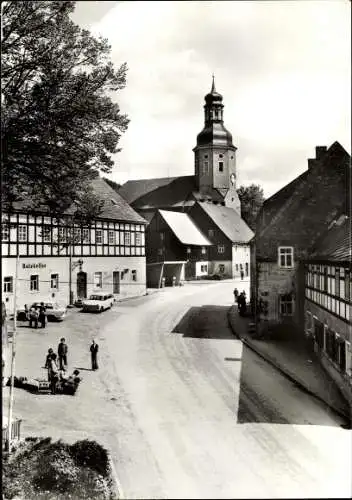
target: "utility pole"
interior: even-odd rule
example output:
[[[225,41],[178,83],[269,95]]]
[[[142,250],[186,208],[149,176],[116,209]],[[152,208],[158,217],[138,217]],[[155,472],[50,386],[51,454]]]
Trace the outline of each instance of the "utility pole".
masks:
[[[14,328],[12,340],[12,354],[11,365],[10,388],[10,392],[8,412],[8,440],[7,445],[9,454],[11,450],[12,426],[13,402],[13,395],[14,379],[15,367],[16,345],[17,323],[17,302],[18,288],[19,258],[19,253],[17,253],[16,262],[15,286],[14,305]]]

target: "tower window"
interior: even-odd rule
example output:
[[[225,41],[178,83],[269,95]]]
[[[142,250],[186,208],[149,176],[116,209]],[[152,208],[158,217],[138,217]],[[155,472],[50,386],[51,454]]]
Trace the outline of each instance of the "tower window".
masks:
[[[222,154],[219,154],[219,157],[220,159],[224,157],[223,156]]]
[[[207,174],[208,172],[209,167],[209,163],[208,161],[204,161],[203,166],[203,174]]]
[[[203,158],[208,159],[208,155],[207,154],[203,156],[205,157]]]
[[[219,162],[219,171],[222,172],[223,172],[223,162],[221,162],[223,161]]]
[[[233,156],[231,156],[231,159],[233,159]]]

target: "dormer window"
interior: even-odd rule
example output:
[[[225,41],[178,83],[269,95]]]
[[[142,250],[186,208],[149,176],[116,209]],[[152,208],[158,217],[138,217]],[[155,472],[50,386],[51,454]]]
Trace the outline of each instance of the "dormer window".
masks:
[[[293,268],[294,266],[294,251],[293,247],[278,247],[278,263],[279,267],[284,268]]]

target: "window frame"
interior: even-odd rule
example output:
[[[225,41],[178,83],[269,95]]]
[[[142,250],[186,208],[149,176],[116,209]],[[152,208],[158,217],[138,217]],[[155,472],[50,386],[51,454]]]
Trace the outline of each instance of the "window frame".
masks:
[[[127,246],[131,246],[131,232],[129,231],[125,231],[124,236],[124,245]]]
[[[96,228],[95,233],[95,244],[102,245],[103,243],[103,230],[99,228]]]
[[[10,239],[10,228],[9,224],[6,223],[2,223],[1,226],[1,240],[2,242],[9,241]],[[6,234],[6,238],[5,236]]]
[[[98,271],[93,273],[93,289],[95,290],[97,289],[102,290],[103,278],[103,276],[101,271]]]
[[[13,277],[11,276],[5,276],[3,279],[3,293],[13,293]]]
[[[280,294],[279,297],[279,304],[280,316],[291,317],[295,316],[294,315],[294,298],[292,293],[290,294]],[[291,305],[291,312],[287,312],[287,305]],[[287,297],[290,297],[290,300],[287,299]]]
[[[223,172],[224,170],[224,163],[223,161],[219,161],[218,164],[218,168],[219,172]]]
[[[137,282],[137,270],[131,270],[131,275],[132,281]]]
[[[57,273],[52,273],[50,277],[50,288],[55,290],[59,290],[59,274]],[[54,285],[55,283],[55,287]]]
[[[225,245],[223,244],[219,245],[217,247],[217,253],[220,254],[224,254],[225,252]]]
[[[142,232],[138,231],[136,231],[135,236],[135,245],[138,246],[142,246]]]
[[[30,292],[39,291],[39,275],[37,274],[35,275],[30,275]]]
[[[19,242],[27,242],[28,240],[28,229],[27,225],[23,224],[19,224],[18,227],[18,231],[17,233]]]
[[[109,229],[108,232],[108,244],[111,245],[116,245],[116,239],[115,230],[111,229]]]
[[[286,269],[293,269],[294,267],[294,247],[292,246],[279,246],[278,249],[278,264],[279,268]],[[287,265],[287,257],[291,257],[291,265]],[[282,266],[281,259],[283,256],[284,258],[285,264],[283,265]],[[285,252],[286,250],[290,250],[290,252]]]

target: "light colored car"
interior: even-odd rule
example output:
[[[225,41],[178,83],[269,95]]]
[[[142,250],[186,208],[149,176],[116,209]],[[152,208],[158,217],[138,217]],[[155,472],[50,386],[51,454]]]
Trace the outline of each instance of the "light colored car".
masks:
[[[61,305],[56,302],[44,302],[44,305],[46,309],[46,314],[48,321],[61,321],[66,317],[67,313],[67,307]],[[31,305],[31,307],[34,307],[39,308],[41,304],[40,302],[36,302]]]
[[[46,314],[48,321],[60,321],[64,320],[67,314],[67,307],[59,304],[56,302],[47,301],[43,301],[44,305],[46,309]],[[24,308],[22,308],[17,311],[17,319],[21,321],[27,320]],[[33,307],[39,309],[41,304],[41,300],[40,302],[36,302],[31,305],[29,309]]]
[[[93,294],[87,299],[83,300],[83,311],[94,312],[102,312],[107,309],[111,308],[114,302],[114,298],[113,294],[109,293],[102,293],[98,292]]]

